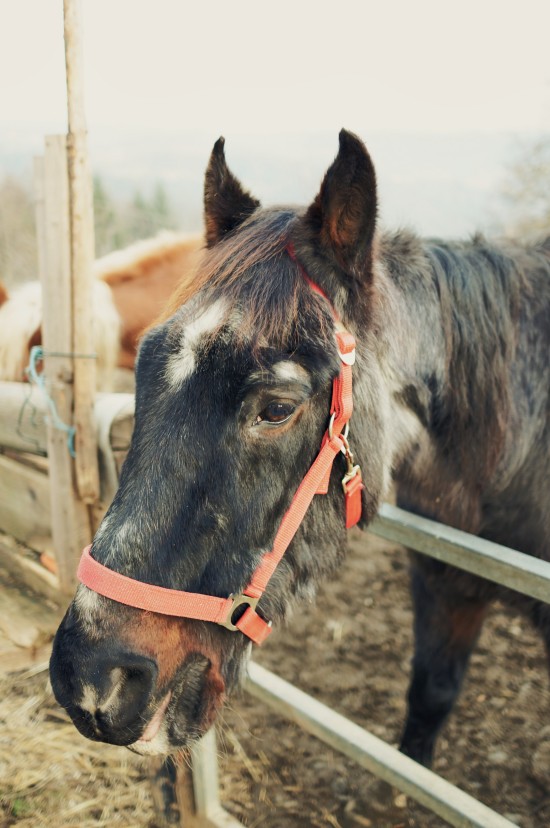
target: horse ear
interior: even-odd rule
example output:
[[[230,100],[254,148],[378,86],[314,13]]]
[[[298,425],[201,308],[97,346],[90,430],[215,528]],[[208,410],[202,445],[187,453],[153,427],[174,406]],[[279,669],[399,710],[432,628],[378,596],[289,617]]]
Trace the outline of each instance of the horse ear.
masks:
[[[225,138],[220,137],[214,145],[206,172],[204,194],[204,206],[207,247],[212,247],[228,233],[242,223],[261,203],[246,192],[227,166],[224,151]]]
[[[309,238],[329,261],[345,274],[359,280],[370,274],[370,265],[372,257],[372,244],[375,230],[377,209],[376,176],[372,161],[362,141],[352,133],[342,129],[339,135],[339,153],[327,172],[317,196],[307,211],[304,220]]]

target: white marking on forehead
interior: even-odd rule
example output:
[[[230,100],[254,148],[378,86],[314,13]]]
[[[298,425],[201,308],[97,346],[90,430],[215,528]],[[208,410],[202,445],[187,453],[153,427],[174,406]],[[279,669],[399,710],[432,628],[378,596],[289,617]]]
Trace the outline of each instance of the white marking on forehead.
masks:
[[[302,381],[308,378],[308,372],[302,365],[287,360],[286,360],[273,364],[272,369],[277,378],[283,380],[295,380]]]
[[[195,369],[195,350],[201,338],[214,330],[222,323],[227,311],[227,304],[225,300],[219,299],[200,313],[195,319],[186,326],[182,334],[180,351],[169,359],[166,371],[166,376],[171,387],[177,387],[192,375]]]

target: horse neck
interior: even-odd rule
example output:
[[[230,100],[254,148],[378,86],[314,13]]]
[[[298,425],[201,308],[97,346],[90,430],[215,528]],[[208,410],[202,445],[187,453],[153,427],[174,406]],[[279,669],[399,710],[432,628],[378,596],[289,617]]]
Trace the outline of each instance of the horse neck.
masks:
[[[372,389],[376,384],[384,450],[385,484],[391,469],[406,502],[429,513],[428,503],[449,496],[447,520],[475,532],[479,516],[480,489],[489,481],[502,455],[510,406],[509,367],[513,353],[518,295],[517,280],[512,259],[480,242],[462,245],[427,245],[408,232],[383,237],[375,279],[375,305],[366,335],[367,353],[375,354],[375,368],[368,371],[361,395],[363,409],[374,408]],[[364,422],[368,433],[369,416]]]

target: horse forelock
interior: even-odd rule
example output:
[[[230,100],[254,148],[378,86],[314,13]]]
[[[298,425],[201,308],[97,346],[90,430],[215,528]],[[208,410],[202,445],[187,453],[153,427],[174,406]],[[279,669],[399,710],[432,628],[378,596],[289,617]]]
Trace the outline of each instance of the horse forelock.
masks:
[[[212,340],[230,317],[239,319],[236,328],[236,345],[253,342],[255,351],[264,346],[284,348],[293,340],[308,338],[309,331],[316,330],[324,339],[332,329],[331,315],[327,304],[312,291],[303,277],[299,267],[290,257],[287,250],[296,216],[293,210],[270,209],[254,214],[235,231],[205,253],[192,279],[186,279],[180,285],[157,323],[162,323],[177,315],[181,308],[193,300],[199,312],[204,313],[204,306],[223,301],[227,314],[219,319],[219,325],[210,332]]]

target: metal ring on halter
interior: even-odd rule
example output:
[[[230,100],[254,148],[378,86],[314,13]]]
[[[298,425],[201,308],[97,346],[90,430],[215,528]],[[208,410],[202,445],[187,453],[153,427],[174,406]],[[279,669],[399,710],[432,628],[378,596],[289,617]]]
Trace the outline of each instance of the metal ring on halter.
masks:
[[[331,416],[329,423],[328,430],[328,436],[331,440],[333,436],[333,427],[336,416],[336,411]],[[345,424],[343,432],[342,431],[341,435],[346,442],[349,434],[349,421]]]
[[[232,604],[223,620],[216,622],[220,625],[232,631],[238,631],[238,627],[233,622],[233,618],[236,612],[241,606],[245,606],[255,610],[258,602],[259,598],[252,597],[248,596],[243,593],[239,593],[238,595],[230,595],[232,602]]]

